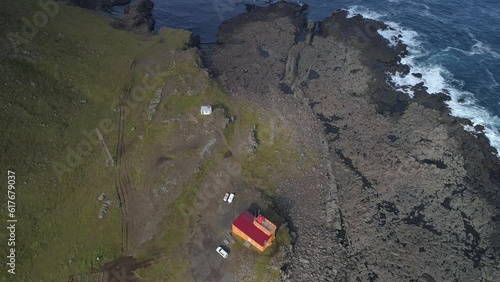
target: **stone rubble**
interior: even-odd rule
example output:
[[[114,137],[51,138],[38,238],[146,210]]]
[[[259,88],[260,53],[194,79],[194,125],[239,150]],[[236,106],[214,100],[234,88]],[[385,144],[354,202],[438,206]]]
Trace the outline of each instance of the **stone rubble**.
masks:
[[[360,15],[348,19],[346,11],[338,11],[320,23],[308,23],[305,14],[307,6],[280,2],[265,8],[251,7],[250,12],[225,21],[221,26],[216,47],[203,53],[205,65],[232,97],[251,101],[279,116],[301,144],[302,153],[310,151],[321,152],[318,166],[298,172],[297,177],[283,180],[277,191],[276,203],[289,222],[294,236],[294,247],[282,268],[282,281],[495,281],[500,274],[500,164],[483,133],[472,135],[462,128],[471,121],[451,117],[445,103],[446,94],[429,95],[421,84],[413,87],[418,93],[412,98],[393,90],[386,82],[386,72],[409,72],[409,67],[400,64],[401,57],[407,55],[406,46],[400,44],[392,48],[375,30],[387,28],[384,23],[363,19]]]

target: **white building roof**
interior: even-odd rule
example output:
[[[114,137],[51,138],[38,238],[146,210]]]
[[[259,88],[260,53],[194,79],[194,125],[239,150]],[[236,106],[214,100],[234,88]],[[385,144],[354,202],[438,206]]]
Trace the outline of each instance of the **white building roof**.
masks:
[[[200,111],[202,115],[208,115],[212,113],[212,107],[210,106],[201,106]]]

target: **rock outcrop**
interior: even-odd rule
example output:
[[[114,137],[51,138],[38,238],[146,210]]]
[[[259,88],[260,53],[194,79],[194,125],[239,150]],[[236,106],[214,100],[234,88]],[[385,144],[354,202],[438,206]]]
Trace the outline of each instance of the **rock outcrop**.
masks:
[[[131,0],[69,0],[69,3],[88,9],[106,9],[113,6],[127,5],[130,4]]]
[[[154,28],[155,22],[152,15],[152,10],[155,4],[150,0],[142,0],[136,5],[127,6],[124,10],[124,15],[120,16],[116,20],[112,22],[112,26],[119,29],[123,29],[140,33],[147,33],[151,32]]]
[[[401,57],[408,54],[403,43],[391,48],[377,30],[387,28],[385,24],[356,16],[348,19],[346,11],[338,11],[322,22],[308,23],[304,14],[305,6],[280,2],[265,8],[252,7],[249,12],[222,23],[214,50],[205,53],[205,60],[211,72],[232,95],[261,102],[263,107],[279,109],[309,146],[324,147],[324,166],[315,171],[308,185],[295,185],[286,180],[278,189],[277,204],[286,212],[296,237],[293,256],[284,268],[284,279],[288,281],[495,281],[500,275],[500,163],[484,135],[467,133],[462,127],[469,121],[450,116],[445,94],[429,95],[423,85],[415,85],[416,96],[412,98],[391,88],[387,83],[386,72],[410,72],[409,67],[400,64]],[[308,131],[316,126],[323,129],[315,135]]]
[[[155,22],[152,15],[152,10],[155,4],[150,0],[142,0],[136,5],[128,5],[132,2],[129,0],[69,0],[69,3],[91,10],[98,10],[107,11],[114,6],[122,6],[127,5],[124,9],[123,15],[117,16],[112,18],[111,25],[116,28],[142,33],[150,33],[154,28]]]
[[[152,15],[152,10],[154,5],[151,0],[142,0],[136,5],[130,6],[126,8],[125,7],[124,16],[119,20],[122,24],[122,28],[129,30],[138,32],[143,33],[147,33],[153,30],[155,22]]]

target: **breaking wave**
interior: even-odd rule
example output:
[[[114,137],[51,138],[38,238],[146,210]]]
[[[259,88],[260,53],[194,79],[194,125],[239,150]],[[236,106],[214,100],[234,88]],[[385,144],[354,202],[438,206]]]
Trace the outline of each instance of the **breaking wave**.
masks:
[[[453,116],[469,119],[474,125],[481,125],[485,128],[484,133],[489,140],[491,145],[496,148],[500,158],[500,118],[494,115],[479,104],[474,94],[463,89],[464,82],[454,78],[453,74],[440,64],[431,60],[435,56],[439,56],[448,52],[457,52],[466,56],[489,56],[494,59],[500,59],[500,54],[492,49],[491,47],[476,39],[473,34],[468,34],[475,43],[471,46],[470,50],[464,50],[453,47],[448,47],[444,49],[438,54],[431,54],[423,48],[422,40],[422,36],[415,31],[401,26],[397,22],[392,22],[386,19],[386,15],[372,11],[362,6],[357,5],[348,7],[349,17],[359,14],[366,18],[383,21],[392,28],[379,31],[382,36],[388,40],[390,45],[396,45],[399,39],[408,46],[409,55],[402,59],[401,63],[409,65],[411,74],[405,75],[398,73],[391,75],[390,80],[398,90],[413,96],[413,92],[407,87],[423,82],[428,89],[428,93],[433,94],[444,92],[450,96],[451,100],[447,102]],[[489,88],[499,86],[493,75],[487,68],[486,70],[491,82]],[[423,74],[421,78],[414,76],[411,73],[418,73]],[[469,126],[466,130],[474,133],[473,128]]]

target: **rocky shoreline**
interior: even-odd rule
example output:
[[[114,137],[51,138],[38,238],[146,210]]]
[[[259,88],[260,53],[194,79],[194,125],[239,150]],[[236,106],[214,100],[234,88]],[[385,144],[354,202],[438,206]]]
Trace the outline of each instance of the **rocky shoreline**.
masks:
[[[356,16],[348,19],[346,11],[337,11],[322,22],[308,22],[306,16],[307,7],[281,2],[264,8],[249,6],[249,12],[226,21],[221,25],[217,43],[212,49],[204,52],[204,64],[232,97],[251,100],[283,117],[303,145],[323,152],[321,158],[323,166],[307,173],[308,180],[285,179],[278,189],[277,205],[289,218],[296,237],[294,250],[283,270],[284,281],[493,281],[500,276],[500,163],[484,134],[473,135],[462,128],[471,121],[452,117],[446,104],[447,94],[429,95],[423,85],[414,86],[415,97],[396,91],[387,83],[387,72],[410,72],[409,67],[401,64],[401,58],[408,53],[403,43],[391,48],[377,30],[389,28],[383,23]]]
[[[78,6],[87,9],[97,11],[103,11],[112,16],[109,11],[111,7],[118,6],[125,6],[123,15],[115,16],[111,17],[111,25],[116,28],[146,34],[150,33],[154,28],[155,22],[152,15],[152,10],[155,4],[150,0],[141,0],[135,5],[130,5],[131,0],[68,0],[69,4]]]

